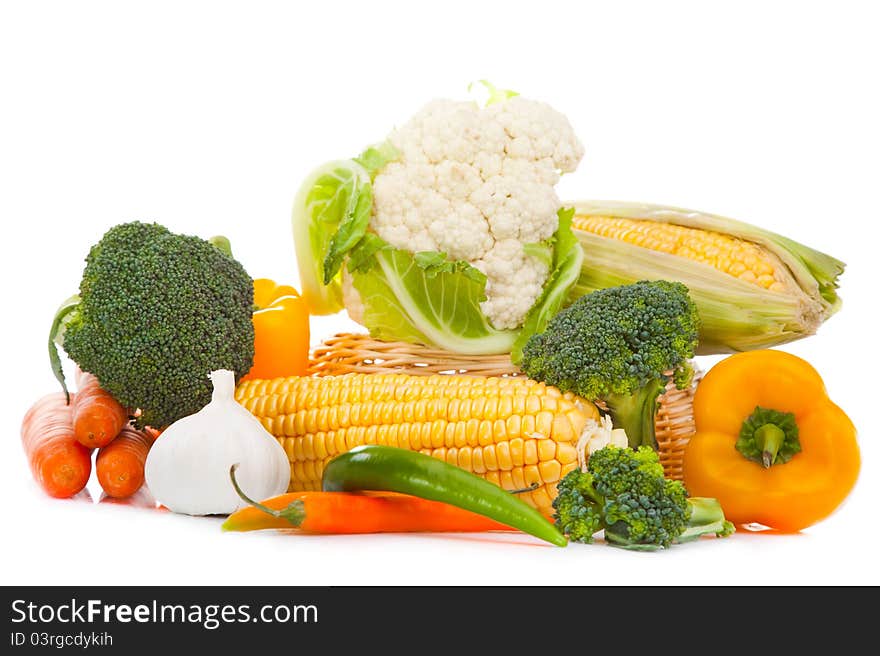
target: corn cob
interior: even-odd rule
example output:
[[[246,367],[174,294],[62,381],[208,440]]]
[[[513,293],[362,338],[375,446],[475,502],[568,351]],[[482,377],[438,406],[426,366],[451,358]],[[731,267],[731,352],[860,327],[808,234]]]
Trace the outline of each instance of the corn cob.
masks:
[[[502,378],[450,375],[418,376],[402,374],[350,374],[342,376],[300,377],[245,381],[236,390],[236,400],[256,416],[285,449],[291,464],[290,491],[320,489],[324,466],[335,456],[362,444],[380,444],[415,450],[449,462],[509,490],[536,488],[520,494],[522,499],[542,512],[549,513],[559,479],[579,465],[578,443],[583,432],[600,418],[596,407],[542,383],[520,377]]]
[[[781,236],[732,219],[677,208],[629,203],[594,201],[575,204],[574,231],[585,253],[580,276],[572,291],[572,299],[599,289],[650,279],[677,280],[687,285],[699,310],[702,326],[699,353],[719,353],[764,348],[789,342],[815,333],[820,324],[840,309],[841,301],[837,294],[837,280],[846,265],[840,261]]]

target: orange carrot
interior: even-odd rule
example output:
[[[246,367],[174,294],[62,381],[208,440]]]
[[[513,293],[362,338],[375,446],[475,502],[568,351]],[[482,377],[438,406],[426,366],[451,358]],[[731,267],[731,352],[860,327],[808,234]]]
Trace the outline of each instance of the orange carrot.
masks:
[[[129,421],[128,411],[114,398],[101,388],[97,378],[89,373],[77,371],[77,393],[73,404],[73,419],[76,439],[85,446],[93,448],[103,447],[112,441]]]
[[[153,440],[152,434],[138,430],[127,424],[112,442],[99,450],[96,462],[97,479],[107,495],[117,498],[125,498],[137,492],[143,486],[145,461]]]
[[[78,442],[74,435],[72,407],[68,405],[64,393],[58,392],[43,397],[28,410],[23,419],[21,429],[21,440],[34,478],[50,496],[61,498],[71,497],[81,491],[87,484],[91,471],[91,450]]]

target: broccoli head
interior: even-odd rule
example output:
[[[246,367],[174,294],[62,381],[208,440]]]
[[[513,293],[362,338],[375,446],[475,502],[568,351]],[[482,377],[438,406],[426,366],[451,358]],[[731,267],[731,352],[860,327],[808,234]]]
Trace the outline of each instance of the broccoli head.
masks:
[[[698,341],[699,320],[696,307],[682,283],[664,281],[641,281],[633,284],[599,290],[581,297],[551,320],[545,331],[530,338],[525,347],[521,367],[528,376],[577,394],[592,401],[604,401],[615,427],[625,429],[631,446],[647,445],[656,447],[654,424],[657,400],[671,376],[680,388],[689,384],[692,369],[688,359],[693,357]]]
[[[66,390],[59,357],[53,343],[58,343],[82,369],[95,375],[103,388],[125,406],[141,411],[135,420],[139,426],[163,427],[200,409],[211,400],[210,371],[230,368],[239,378],[250,370],[253,360],[254,331],[252,322],[253,282],[242,266],[226,252],[199,237],[178,235],[157,224],[130,222],[111,228],[88,254],[78,296],[65,303],[54,321],[49,347],[54,371]]]
[[[708,533],[723,537],[733,532],[733,525],[727,521],[717,500],[702,498],[689,499],[681,482],[665,479],[657,453],[649,447],[642,446],[635,450],[609,446],[592,453],[585,471],[575,470],[566,475],[557,486],[558,494],[553,503],[554,519],[561,531],[573,541],[591,543],[595,533],[604,529],[606,541],[610,544],[630,549],[651,550],[668,547],[672,544],[692,540]]]

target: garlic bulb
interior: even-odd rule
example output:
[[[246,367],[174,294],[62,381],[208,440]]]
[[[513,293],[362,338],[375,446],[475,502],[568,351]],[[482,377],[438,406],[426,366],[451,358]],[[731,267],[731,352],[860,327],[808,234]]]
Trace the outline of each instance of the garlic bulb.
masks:
[[[230,466],[238,464],[236,478],[242,489],[252,498],[263,499],[283,493],[287,490],[290,476],[290,467],[286,453],[277,441],[264,429],[259,420],[234,400],[235,379],[233,371],[219,370],[209,374],[214,388],[211,402],[198,412],[174,422],[158,438],[149,452],[145,468],[146,483],[154,497],[162,504],[174,512],[192,515],[229,514],[246,505],[235,492],[230,480]]]

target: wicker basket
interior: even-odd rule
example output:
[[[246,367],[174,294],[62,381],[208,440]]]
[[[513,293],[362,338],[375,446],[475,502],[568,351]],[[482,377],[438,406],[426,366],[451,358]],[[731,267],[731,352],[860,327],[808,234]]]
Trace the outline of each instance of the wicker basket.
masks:
[[[382,342],[362,334],[342,333],[329,338],[313,350],[310,371],[312,375],[340,375],[350,373],[403,373],[419,375],[446,374],[464,374],[482,376],[514,376],[523,374],[506,355],[482,356],[464,356],[446,351],[403,342]],[[680,480],[682,476],[682,460],[684,448],[694,432],[692,409],[693,394],[700,376],[698,371],[690,388],[678,390],[671,382],[661,399],[656,419],[656,437],[658,442],[660,459],[667,477]]]

